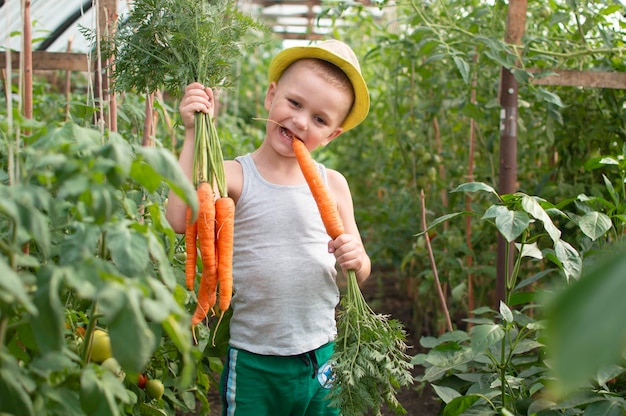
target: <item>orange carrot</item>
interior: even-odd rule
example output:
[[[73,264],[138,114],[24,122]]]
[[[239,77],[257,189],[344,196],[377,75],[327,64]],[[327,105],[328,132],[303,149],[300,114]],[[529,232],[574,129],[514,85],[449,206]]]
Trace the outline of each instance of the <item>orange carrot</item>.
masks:
[[[192,319],[192,325],[196,325],[202,321],[206,316],[215,303],[217,282],[215,234],[215,206],[212,186],[207,182],[201,182],[198,186],[199,207],[197,225],[198,223],[198,243],[202,260],[202,272],[198,294],[198,303]]]
[[[302,141],[293,137],[292,145],[296,158],[307,183],[318,207],[324,225],[329,236],[333,239],[344,233],[343,223],[338,211],[336,204],[331,196],[329,191],[322,179],[317,165],[312,158],[308,150]]]
[[[185,234],[186,252],[187,255],[185,267],[186,285],[189,290],[193,290],[195,281],[196,273],[197,251],[197,222],[191,223],[192,213],[191,208],[188,207],[186,213],[186,230]]]
[[[218,266],[217,270],[219,286],[219,310],[223,313],[229,308],[232,295],[232,269],[233,249],[235,204],[233,199],[228,197],[217,198],[215,205],[216,211],[216,236],[218,256]]]

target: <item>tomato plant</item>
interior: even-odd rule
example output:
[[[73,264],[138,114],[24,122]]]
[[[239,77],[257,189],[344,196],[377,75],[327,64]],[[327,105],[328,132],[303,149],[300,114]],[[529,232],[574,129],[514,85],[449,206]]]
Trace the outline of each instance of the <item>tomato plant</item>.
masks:
[[[173,261],[178,239],[164,219],[163,205],[166,188],[170,187],[194,204],[192,188],[185,180],[174,156],[162,149],[136,146],[115,133],[102,134],[98,130],[82,127],[73,122],[46,124],[17,118],[16,123],[23,128],[27,124],[32,133],[16,142],[9,140],[8,124],[1,124],[0,163],[8,180],[0,184],[0,373],[0,412],[23,415],[112,414],[133,414],[146,406],[160,408],[170,414],[181,408],[196,408],[196,396],[209,388],[210,365],[191,341],[188,307],[189,296],[180,284],[182,273]],[[143,391],[129,381],[139,374],[159,371],[168,381],[166,400],[147,402]],[[199,399],[205,409],[209,404]]]

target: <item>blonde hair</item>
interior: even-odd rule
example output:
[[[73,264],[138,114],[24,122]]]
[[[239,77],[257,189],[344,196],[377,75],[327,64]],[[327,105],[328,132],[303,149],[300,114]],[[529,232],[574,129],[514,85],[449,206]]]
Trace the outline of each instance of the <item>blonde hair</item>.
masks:
[[[346,73],[333,63],[321,59],[313,58],[304,58],[294,62],[290,65],[286,69],[281,76],[282,77],[298,63],[305,65],[323,78],[327,82],[331,85],[337,87],[343,91],[349,92],[352,98],[352,102],[354,102],[355,96],[354,90],[351,82]]]

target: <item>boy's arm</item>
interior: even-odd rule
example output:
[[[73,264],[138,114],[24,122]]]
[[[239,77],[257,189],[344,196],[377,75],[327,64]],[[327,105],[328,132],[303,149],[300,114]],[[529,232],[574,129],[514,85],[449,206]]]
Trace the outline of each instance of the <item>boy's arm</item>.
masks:
[[[336,201],[339,213],[343,222],[344,229],[344,233],[329,243],[329,251],[333,253],[342,269],[347,270],[351,269],[355,271],[359,284],[363,283],[369,276],[371,272],[371,261],[364,247],[355,218],[352,199],[350,189],[345,177],[338,172],[327,168],[328,179],[330,190]]]
[[[192,83],[186,87],[184,96],[181,102],[179,110],[185,127],[185,137],[179,158],[179,163],[186,177],[191,181],[193,180],[193,165],[194,149],[195,127],[195,112],[201,112],[210,113],[213,117],[214,109],[214,97],[213,92],[210,88],[206,88],[198,83]],[[173,192],[171,190],[168,195],[168,201],[165,213],[166,218],[174,231],[178,233],[184,233],[186,228],[186,212],[187,206],[185,202]]]

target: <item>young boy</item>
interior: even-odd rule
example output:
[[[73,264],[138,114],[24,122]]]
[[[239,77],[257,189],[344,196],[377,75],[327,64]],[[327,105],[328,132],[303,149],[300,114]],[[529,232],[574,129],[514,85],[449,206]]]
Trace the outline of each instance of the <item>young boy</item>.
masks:
[[[355,270],[360,283],[370,275],[371,264],[362,242],[354,216],[352,198],[346,179],[338,172],[319,165],[319,169],[336,203],[346,232],[330,242],[322,223],[319,212],[295,158],[291,143],[294,136],[302,140],[309,150],[326,145],[343,133],[359,124],[369,112],[369,95],[355,54],[344,42],[329,40],[316,45],[287,48],[276,55],[269,67],[269,84],[264,103],[268,119],[264,141],[253,153],[224,162],[228,193],[236,202],[233,271],[234,294],[231,302],[233,313],[230,324],[230,343],[221,383],[223,415],[250,416],[339,415],[338,409],[329,407],[325,397],[329,387],[330,359],[336,334],[335,308],[340,299],[336,281],[336,264],[344,270]],[[179,108],[186,130],[186,137],[180,156],[180,165],[191,179],[194,144],[194,112],[214,112],[214,95],[211,89],[195,83],[188,86]],[[185,204],[174,193],[170,193],[166,216],[175,231],[181,233],[185,230]]]

